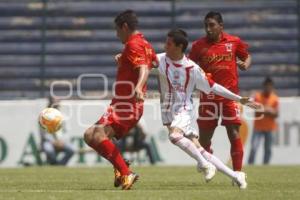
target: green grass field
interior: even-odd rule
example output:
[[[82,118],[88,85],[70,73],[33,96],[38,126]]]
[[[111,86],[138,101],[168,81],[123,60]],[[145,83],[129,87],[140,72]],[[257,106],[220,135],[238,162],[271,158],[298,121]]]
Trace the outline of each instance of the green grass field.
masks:
[[[205,183],[201,174],[197,173],[195,167],[135,167],[133,170],[140,174],[140,180],[135,184],[133,189],[129,191],[124,191],[113,188],[113,174],[112,169],[108,167],[88,168],[39,167],[32,167],[16,169],[0,169],[0,200],[12,200],[16,199],[29,200],[61,199],[80,200],[103,200],[107,199],[112,200],[118,199],[131,200],[135,199],[140,200],[152,199],[156,200],[163,199],[172,200],[170,199],[189,200],[195,199],[208,200],[221,200],[225,199],[232,200],[246,200],[244,199],[254,200],[263,199],[261,200],[292,199],[300,199],[300,166],[287,167],[281,166],[271,167],[246,167],[245,170],[248,175],[248,182],[249,186],[247,190],[241,190],[237,187],[232,187],[230,179],[219,173],[216,176],[209,184]]]

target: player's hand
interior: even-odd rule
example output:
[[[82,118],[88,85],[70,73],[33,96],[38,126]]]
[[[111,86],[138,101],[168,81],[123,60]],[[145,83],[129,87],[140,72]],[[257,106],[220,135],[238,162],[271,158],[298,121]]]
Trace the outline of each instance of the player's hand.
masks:
[[[243,97],[240,99],[240,103],[249,107],[256,110],[261,108],[261,105],[255,102],[249,97]]]
[[[240,60],[239,61],[238,59],[237,64],[240,70],[245,71],[248,69],[245,62],[244,62]]]
[[[158,68],[159,66],[159,64],[157,60],[153,60],[151,64],[152,66],[152,68]]]
[[[143,102],[144,100],[144,94],[142,90],[138,88],[135,88],[135,97],[137,101]]]
[[[120,59],[122,55],[120,52],[119,54],[115,55],[115,57],[114,58],[116,63],[119,64],[120,60]]]

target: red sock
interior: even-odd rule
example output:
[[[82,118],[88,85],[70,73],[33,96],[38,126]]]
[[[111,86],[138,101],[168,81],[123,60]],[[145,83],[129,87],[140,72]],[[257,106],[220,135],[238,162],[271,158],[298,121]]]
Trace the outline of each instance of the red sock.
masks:
[[[211,142],[207,143],[209,144],[205,144],[201,146],[208,152],[212,154],[213,154],[213,149],[211,147]]]
[[[242,167],[243,157],[243,145],[240,137],[230,141],[231,143],[231,154],[233,169],[235,171],[241,171]]]
[[[105,158],[112,163],[112,164],[121,174],[122,175],[127,175],[131,172],[130,171],[118,149],[110,140],[105,140],[100,143],[94,143],[94,144],[90,146],[97,151],[101,156]]]

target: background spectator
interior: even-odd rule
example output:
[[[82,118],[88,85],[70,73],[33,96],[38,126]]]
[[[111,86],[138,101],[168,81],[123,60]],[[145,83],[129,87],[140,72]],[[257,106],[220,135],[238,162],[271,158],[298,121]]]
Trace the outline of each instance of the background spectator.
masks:
[[[255,101],[262,104],[264,106],[264,110],[261,112],[255,112],[256,118],[254,122],[254,129],[251,141],[251,149],[248,162],[250,164],[254,164],[255,158],[256,153],[260,143],[261,139],[264,138],[264,153],[263,164],[269,164],[271,156],[271,151],[273,132],[277,129],[277,125],[275,120],[278,116],[278,97],[274,89],[274,84],[271,78],[267,77],[263,83],[263,87],[262,91],[255,93]]]

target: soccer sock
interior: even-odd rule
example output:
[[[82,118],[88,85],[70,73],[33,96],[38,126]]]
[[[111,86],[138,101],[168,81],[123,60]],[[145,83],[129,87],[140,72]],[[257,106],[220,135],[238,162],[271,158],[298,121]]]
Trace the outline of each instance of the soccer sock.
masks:
[[[230,140],[231,146],[231,153],[233,169],[235,171],[241,171],[242,167],[243,157],[243,147],[242,143],[241,138],[237,138],[233,140]]]
[[[215,165],[218,170],[224,174],[230,177],[230,178],[234,178],[236,174],[234,171],[227,166],[219,159],[215,156],[204,150],[203,147],[201,147],[198,149],[199,151],[207,161],[211,162],[214,166]]]
[[[208,162],[202,155],[198,150],[194,143],[190,140],[184,137],[182,134],[178,133],[171,133],[169,136],[170,141],[181,149],[197,161],[199,165],[199,167],[203,167],[209,164]]]
[[[211,154],[213,154],[213,151],[211,147],[211,142],[210,142],[207,144],[201,145],[205,150],[206,151],[210,153]]]
[[[112,163],[112,164],[121,174],[122,175],[127,175],[131,172],[130,171],[118,149],[109,139],[105,140],[100,143],[95,143],[95,142],[90,146],[94,149],[102,156]]]

